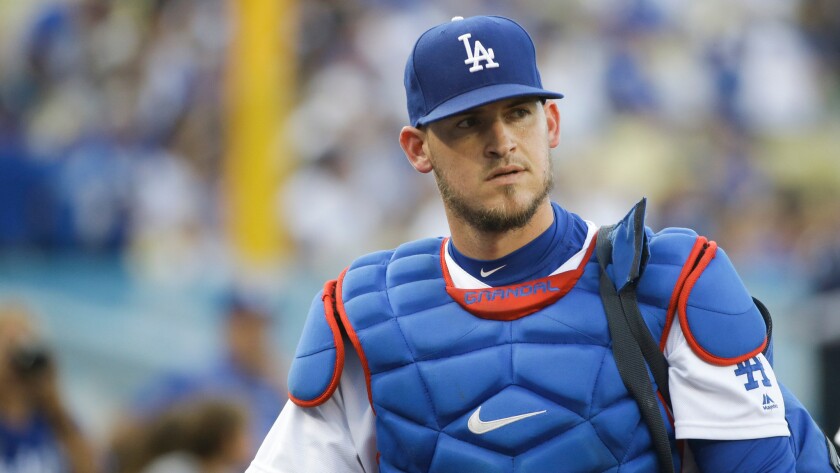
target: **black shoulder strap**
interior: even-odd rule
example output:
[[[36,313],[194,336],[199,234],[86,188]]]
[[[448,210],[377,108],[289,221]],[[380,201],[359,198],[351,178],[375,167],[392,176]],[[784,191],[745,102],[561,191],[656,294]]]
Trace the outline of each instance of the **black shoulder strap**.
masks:
[[[628,291],[631,297],[622,298],[607,274],[606,267],[611,260],[612,250],[610,235],[613,225],[599,229],[596,246],[597,257],[601,268],[600,277],[600,293],[604,305],[611,337],[613,355],[623,382],[638,404],[642,417],[649,429],[660,465],[660,471],[674,473],[674,468],[670,443],[648,373],[642,351],[644,343],[640,343],[634,335],[639,332],[647,334],[655,346],[648,329],[638,326],[643,323],[636,302],[634,283],[622,288],[622,292]],[[637,312],[629,317],[625,312],[627,306]],[[628,319],[635,319],[638,323],[629,323]],[[664,385],[667,391],[667,376]],[[667,375],[667,361],[664,375]]]
[[[668,371],[669,365],[666,359],[650,330],[646,325],[639,308],[636,294],[635,285],[619,292],[619,297],[629,326],[634,338],[639,345],[645,360],[654,378],[659,392],[669,409],[672,407],[668,379]]]

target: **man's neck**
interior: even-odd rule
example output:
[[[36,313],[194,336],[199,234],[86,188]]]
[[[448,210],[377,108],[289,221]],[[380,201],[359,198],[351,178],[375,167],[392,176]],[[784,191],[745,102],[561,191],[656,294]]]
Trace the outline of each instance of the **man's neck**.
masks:
[[[494,260],[505,256],[524,246],[539,236],[552,224],[554,216],[550,201],[547,197],[529,222],[522,227],[512,230],[501,232],[487,232],[481,231],[469,225],[465,222],[448,214],[448,219],[453,243],[461,253],[473,259],[486,260]]]

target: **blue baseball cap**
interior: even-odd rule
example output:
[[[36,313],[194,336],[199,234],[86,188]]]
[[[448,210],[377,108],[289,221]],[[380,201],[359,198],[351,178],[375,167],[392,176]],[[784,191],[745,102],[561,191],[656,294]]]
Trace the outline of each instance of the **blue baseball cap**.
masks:
[[[543,89],[536,61],[535,47],[528,33],[517,23],[507,18],[498,16],[476,16],[467,18],[456,17],[450,22],[433,27],[419,37],[407,61],[404,80],[409,118],[412,126],[424,125],[491,102],[516,97],[563,98],[562,94]]]

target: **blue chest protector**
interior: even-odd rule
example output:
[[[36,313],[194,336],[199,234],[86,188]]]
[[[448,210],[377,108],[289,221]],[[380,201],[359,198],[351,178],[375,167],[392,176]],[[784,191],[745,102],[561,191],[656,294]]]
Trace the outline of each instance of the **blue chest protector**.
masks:
[[[441,239],[425,239],[359,258],[337,280],[329,281],[312,306],[289,376],[290,398],[301,407],[316,406],[330,398],[339,381],[347,339],[358,352],[368,380],[368,392],[376,417],[376,438],[381,472],[505,472],[606,471],[646,472],[658,470],[649,432],[619,375],[613,355],[608,327],[599,293],[599,265],[590,250],[574,275],[575,279],[559,300],[512,317],[491,317],[471,311],[468,302],[454,297],[441,255],[444,250]],[[643,237],[647,253],[643,275],[637,285],[639,306],[645,322],[657,343],[677,316],[697,354],[718,363],[735,363],[765,348],[765,325],[722,250],[698,263],[709,243],[688,230],[669,230],[654,234],[647,229]],[[608,273],[617,288],[644,263],[635,258],[641,237],[632,233],[633,211],[612,231],[613,251]],[[708,293],[723,279],[728,298],[708,300]],[[739,332],[739,337],[715,337],[714,325]],[[518,297],[519,291],[488,292],[486,297]],[[667,422],[667,433],[674,448],[672,423]],[[662,417],[668,419],[665,406],[660,405]],[[672,447],[678,472],[680,459]]]
[[[343,279],[341,302],[367,360],[374,409],[377,415],[377,436],[381,471],[424,472],[481,472],[610,471],[622,465],[624,471],[652,471],[656,461],[650,450],[650,437],[620,379],[610,349],[610,340],[597,289],[598,265],[585,263],[577,285],[558,301],[524,317],[508,321],[480,318],[467,311],[447,293],[441,265],[441,241],[424,240],[352,265]],[[660,329],[664,324],[664,309],[650,321]],[[502,426],[499,420],[526,415],[530,416]]]

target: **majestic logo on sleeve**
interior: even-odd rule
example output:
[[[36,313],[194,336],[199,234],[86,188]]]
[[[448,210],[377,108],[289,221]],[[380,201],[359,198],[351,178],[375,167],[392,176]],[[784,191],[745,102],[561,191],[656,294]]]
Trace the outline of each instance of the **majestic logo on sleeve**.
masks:
[[[755,379],[754,373],[759,372],[762,379],[763,386],[768,387],[773,386],[766,374],[762,363],[756,356],[738,364],[734,372],[737,376],[747,375],[747,382],[743,385],[747,391],[755,389],[759,387],[759,383]]]
[[[467,58],[463,63],[468,64],[473,63],[469,70],[471,73],[482,70],[485,68],[498,68],[500,64],[494,61],[495,56],[492,48],[485,48],[480,41],[476,40],[474,43],[474,49],[471,49],[469,42],[471,35],[469,32],[458,37],[458,40],[463,42],[467,53]],[[480,63],[482,61],[487,61],[483,67]]]
[[[762,400],[762,405],[763,409],[767,411],[771,410],[779,408],[778,407],[778,406],[768,394],[764,394]]]

